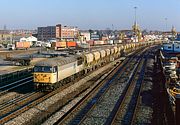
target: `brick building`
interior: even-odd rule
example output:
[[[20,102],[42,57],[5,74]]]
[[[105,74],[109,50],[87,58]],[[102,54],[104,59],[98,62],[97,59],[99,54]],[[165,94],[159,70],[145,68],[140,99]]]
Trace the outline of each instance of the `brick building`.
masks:
[[[79,31],[77,27],[65,26],[61,26],[63,25],[59,24],[57,25],[56,26],[56,38],[59,40],[63,40],[67,41],[74,40],[78,38]]]

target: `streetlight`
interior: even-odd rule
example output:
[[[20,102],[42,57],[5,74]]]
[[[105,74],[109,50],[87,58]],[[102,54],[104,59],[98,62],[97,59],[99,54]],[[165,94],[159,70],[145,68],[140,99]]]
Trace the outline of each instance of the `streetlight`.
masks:
[[[137,17],[136,13],[137,7],[136,6],[134,7],[135,13],[135,17],[134,28],[135,38],[135,42],[138,42],[136,41],[137,37]]]
[[[167,29],[167,18],[165,18],[165,27],[166,25],[165,29],[166,27],[165,32]]]
[[[137,20],[136,19],[137,18],[136,15],[137,17],[136,13],[137,7],[134,7],[135,10],[135,24]]]

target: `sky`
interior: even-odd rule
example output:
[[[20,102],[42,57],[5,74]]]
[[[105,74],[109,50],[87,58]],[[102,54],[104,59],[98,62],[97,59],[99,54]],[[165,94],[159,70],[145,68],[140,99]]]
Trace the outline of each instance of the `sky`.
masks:
[[[76,26],[82,29],[107,29],[107,28],[120,30],[127,29],[131,29],[135,19],[135,11],[134,7],[137,7],[136,11],[137,15],[137,21],[141,29],[154,30],[161,30],[163,31],[171,29],[172,25],[176,28],[177,31],[180,31],[180,0],[0,0],[0,29],[3,29],[3,26],[6,25],[7,29],[35,29],[40,26],[49,26],[59,24],[71,26]]]

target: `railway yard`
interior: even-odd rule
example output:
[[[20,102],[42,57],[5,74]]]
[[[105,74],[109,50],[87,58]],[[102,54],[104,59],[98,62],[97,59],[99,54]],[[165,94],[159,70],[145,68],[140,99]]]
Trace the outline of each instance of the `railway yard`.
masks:
[[[132,44],[101,47],[97,47],[88,52],[73,51],[73,54],[65,54],[70,50],[62,51],[57,53],[51,54],[44,51],[43,55],[38,55],[39,50],[35,49],[26,51],[15,51],[10,53],[16,55],[24,53],[25,55],[34,54],[30,65],[16,66],[11,62],[2,60],[6,57],[7,53],[6,51],[0,52],[0,100],[0,124],[13,125],[30,125],[34,124],[51,125],[76,125],[80,124],[85,125],[115,125],[122,124],[126,125],[141,124],[162,124],[166,125],[171,124],[175,124],[175,114],[168,100],[168,96],[163,85],[164,81],[159,61],[155,58],[158,50],[160,49],[159,43],[151,42],[144,44]],[[63,74],[66,74],[65,68],[66,62],[60,63],[53,63],[51,76],[48,69],[47,72],[40,74],[39,70],[35,71],[35,69],[44,66],[49,67],[49,61],[52,64],[51,60],[60,58],[63,59],[70,55],[76,57],[77,53],[77,58],[78,72],[76,68],[74,75],[72,74],[60,80],[59,76],[57,75],[56,79],[61,85],[55,89],[54,86],[49,86],[50,82],[45,84],[47,79],[53,81],[49,76],[53,77],[58,68],[65,66],[60,70],[64,70]],[[73,60],[67,64],[71,64],[75,67]],[[53,91],[43,91],[49,88],[53,89]],[[42,79],[44,80],[44,84],[39,85]],[[91,55],[94,56],[91,62]],[[38,84],[33,82],[38,80]],[[59,64],[56,68],[55,64]],[[41,64],[36,65],[37,62]],[[85,58],[85,61],[81,60]]]

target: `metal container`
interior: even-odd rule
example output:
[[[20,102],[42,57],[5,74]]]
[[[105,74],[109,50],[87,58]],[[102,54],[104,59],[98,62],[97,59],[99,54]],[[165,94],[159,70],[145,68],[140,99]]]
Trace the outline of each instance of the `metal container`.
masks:
[[[114,40],[114,44],[118,44],[122,43],[122,40]]]
[[[124,49],[124,46],[122,45],[120,46],[121,50]]]
[[[76,47],[76,45],[77,45],[75,41],[67,41],[69,42],[65,42],[67,43],[67,47]]]
[[[55,48],[66,48],[66,42],[52,42],[52,47]]]
[[[16,42],[16,48],[23,48],[23,42]]]
[[[105,45],[109,43],[108,42],[106,39],[104,42]]]
[[[129,49],[130,48],[130,44],[126,44],[126,49]]]
[[[106,49],[105,52],[106,50],[106,56],[109,56],[110,54],[110,49]]]
[[[94,40],[90,40],[86,42],[89,44],[91,45],[89,46],[94,46]]]
[[[135,44],[133,43],[131,43],[131,48],[134,48],[135,46]]]
[[[21,48],[22,49],[30,48],[30,42],[16,42],[16,48],[19,49]]]
[[[95,59],[96,61],[100,59],[100,52],[93,52],[94,57],[94,61]]]
[[[118,52],[118,48],[115,46],[116,47],[112,47],[114,48],[114,52],[117,53]]]
[[[110,51],[111,51],[111,55],[114,54],[115,50],[114,52],[114,48],[111,48]]]
[[[109,43],[107,44],[113,44],[113,40],[106,41]]]
[[[120,47],[117,48],[119,53],[121,51],[121,47]]]
[[[89,63],[93,62],[94,58],[94,55],[91,53],[87,54],[85,54],[85,58],[87,63]]]
[[[23,46],[26,48],[30,48],[30,42],[23,42]]]
[[[77,45],[82,48],[86,48],[86,49],[90,47],[91,46],[87,43],[82,43]]]
[[[123,45],[123,49],[126,50],[127,48],[127,46],[125,45]]]
[[[101,50],[100,52],[101,58],[105,57],[106,55],[106,51],[105,50]]]
[[[106,43],[103,41],[94,41],[94,45],[104,45]]]

